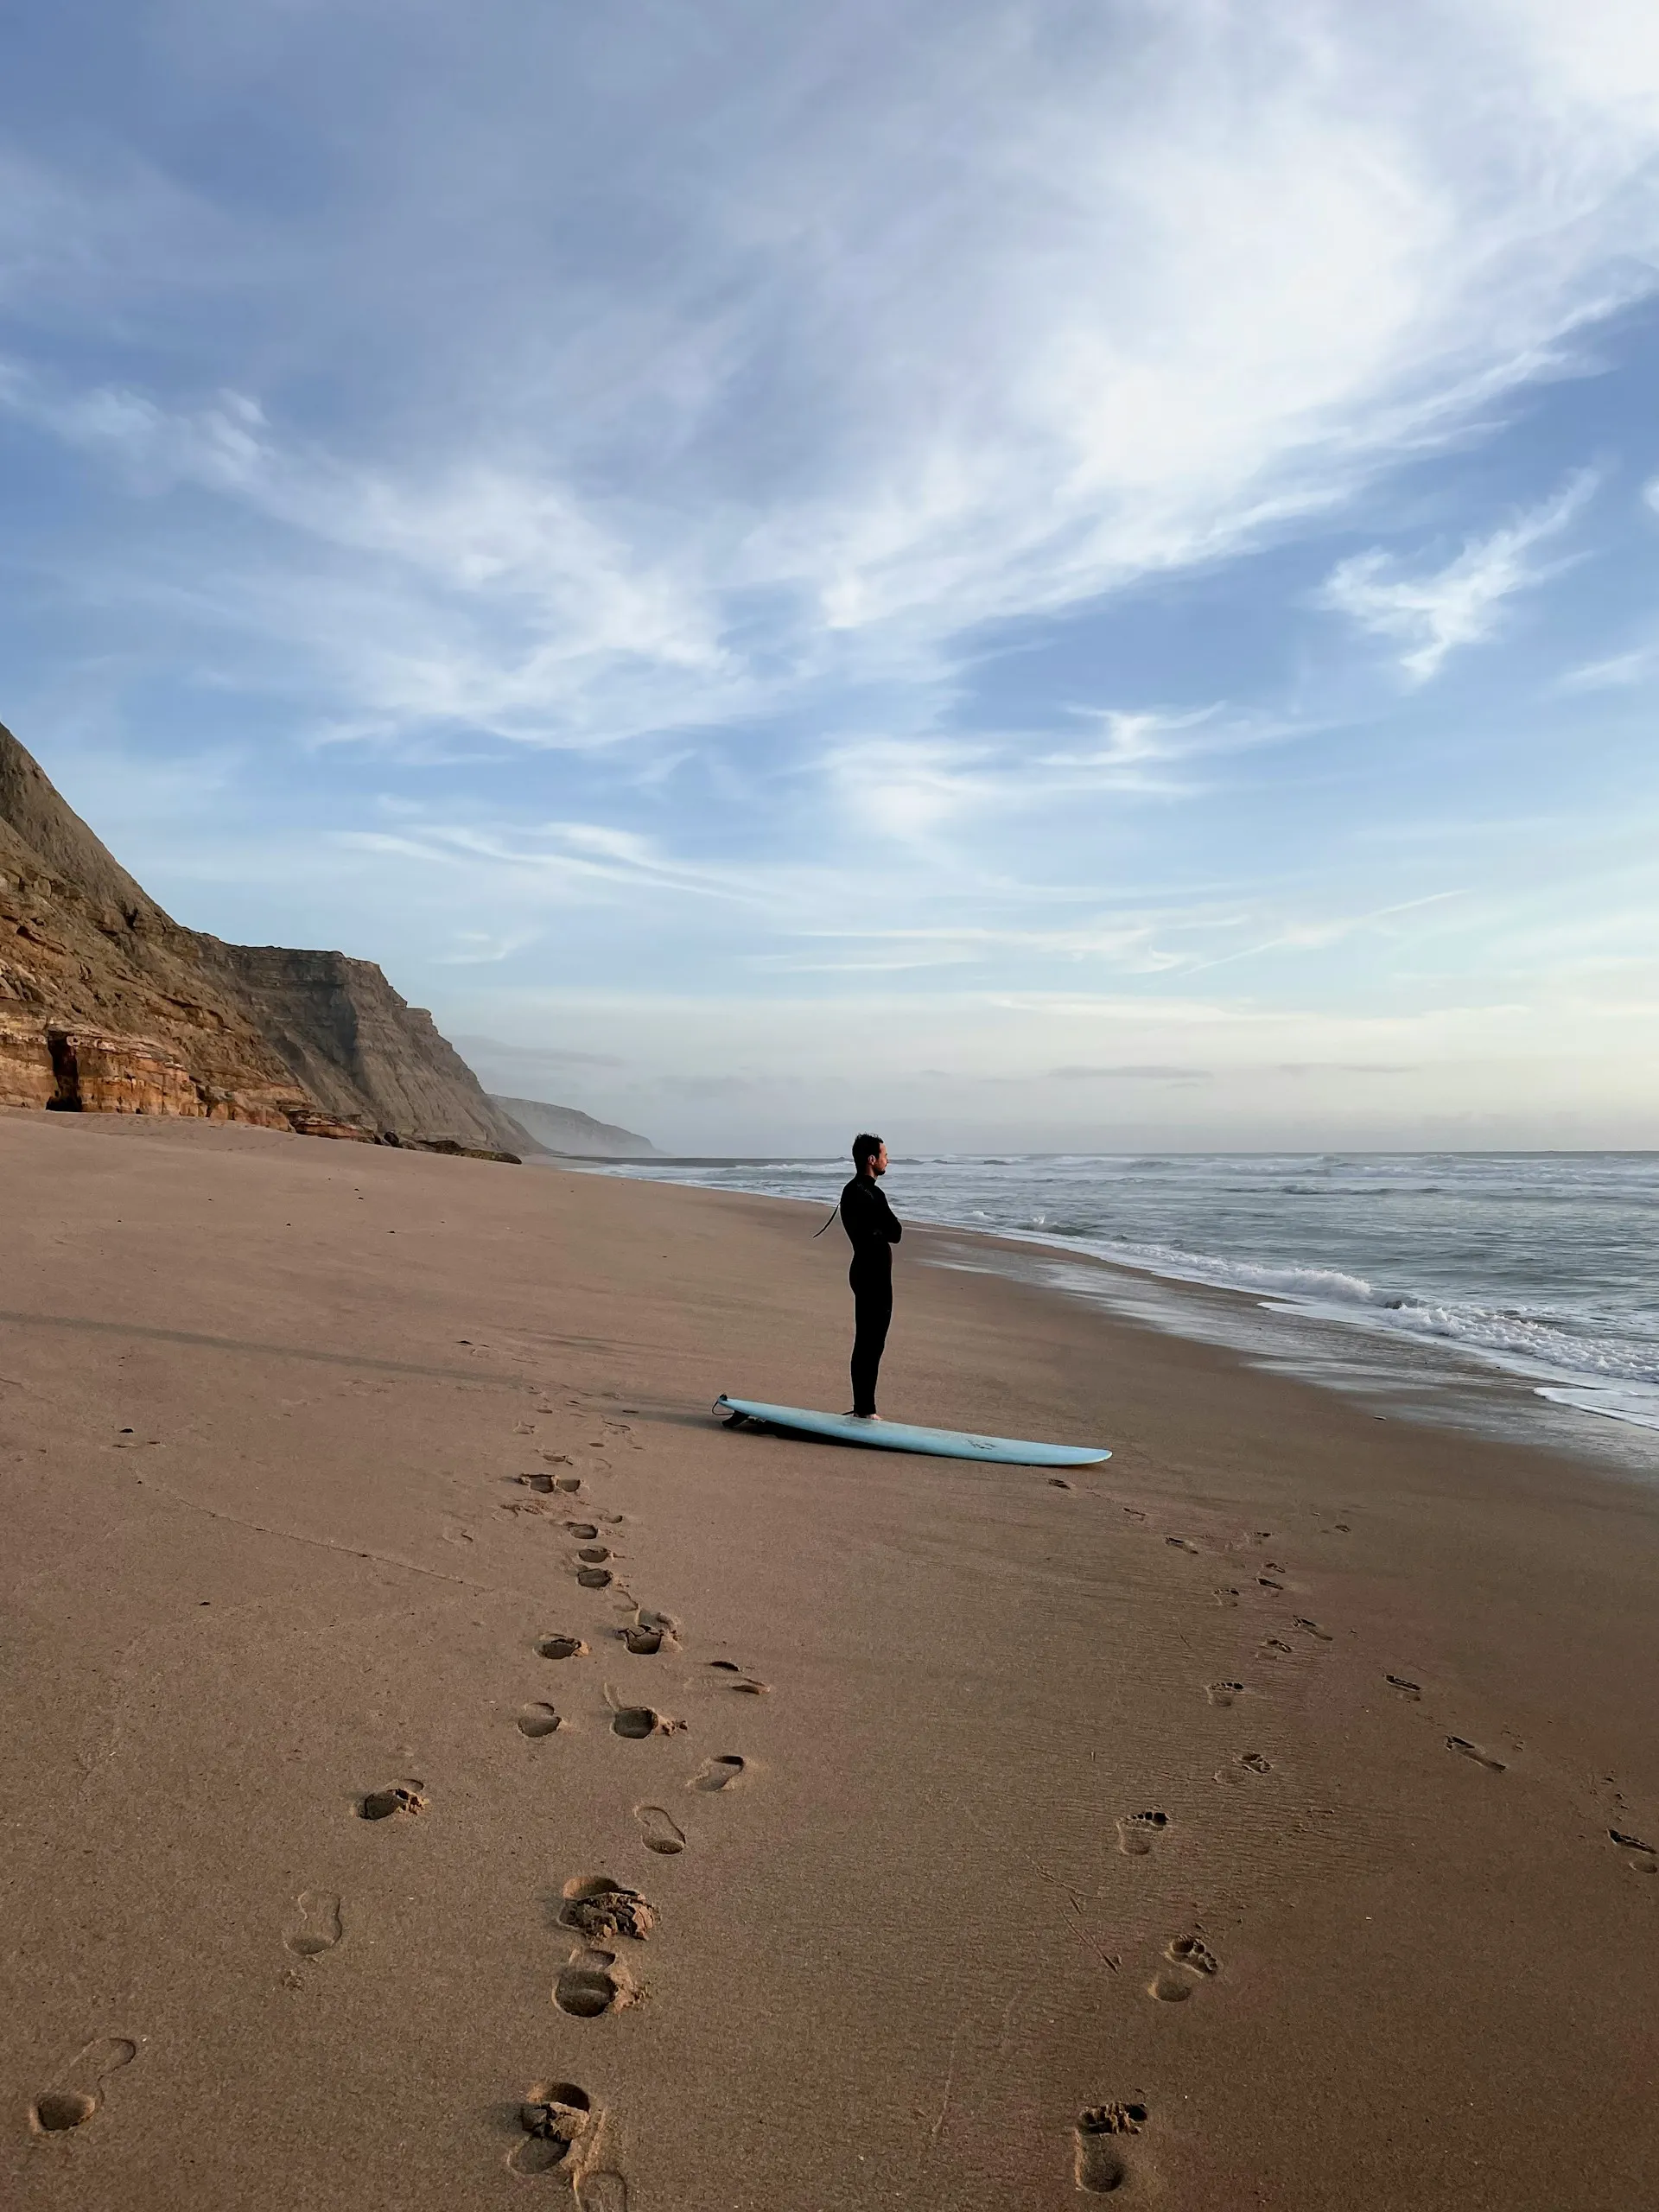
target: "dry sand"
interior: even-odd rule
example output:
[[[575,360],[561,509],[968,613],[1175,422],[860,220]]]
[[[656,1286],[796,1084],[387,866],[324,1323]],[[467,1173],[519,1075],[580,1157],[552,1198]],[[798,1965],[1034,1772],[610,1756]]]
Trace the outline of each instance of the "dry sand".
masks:
[[[1408,2206],[1599,2212],[1659,2197],[1655,1856],[1609,1834],[1659,1843],[1654,1493],[1563,1460],[1409,1426],[1010,1281],[926,1265],[963,1240],[908,1236],[882,1397],[892,1415],[1114,1446],[1113,1460],[1074,1479],[725,1433],[706,1412],[720,1389],[839,1408],[849,1315],[842,1257],[801,1207],[211,1128],[0,1114],[0,1467],[5,1484],[6,2201],[85,2212],[583,2207],[583,2212],[985,2212],[1077,2206],[1096,2193],[1179,2212]]]

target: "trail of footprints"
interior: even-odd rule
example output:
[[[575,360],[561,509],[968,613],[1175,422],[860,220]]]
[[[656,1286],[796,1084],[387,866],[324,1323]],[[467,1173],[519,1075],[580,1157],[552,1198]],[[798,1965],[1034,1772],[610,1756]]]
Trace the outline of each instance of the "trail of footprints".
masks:
[[[1093,2194],[1115,2193],[1133,2181],[1134,2140],[1149,2123],[1148,2107],[1141,2101],[1120,2101],[1087,2108],[1079,2115],[1073,2132],[1073,2178],[1079,2191]],[[1185,2005],[1222,1973],[1221,1961],[1199,1933],[1191,1929],[1170,1938],[1144,1987],[1146,1996],[1160,2005]],[[1281,1667],[1330,1651],[1335,1641],[1332,1630],[1309,1615],[1294,1614],[1260,1637],[1255,1656],[1268,1668]],[[1162,1809],[1142,1809],[1122,1814],[1115,1821],[1118,1851],[1131,1860],[1147,1860],[1162,1844],[1173,1824]],[[1230,1611],[1262,1594],[1272,1600],[1296,1586],[1285,1566],[1265,1559],[1258,1570],[1214,1587],[1216,1603]],[[1609,1826],[1606,1834],[1633,1872],[1659,1877],[1659,1847],[1627,1830]],[[1249,1786],[1273,1774],[1272,1762],[1259,1751],[1236,1751],[1213,1777],[1217,1783]],[[1446,1733],[1446,1749],[1495,1777],[1507,1771],[1507,1762],[1461,1734]],[[1253,1694],[1244,1681],[1229,1677],[1205,1684],[1205,1697],[1217,1710],[1234,1710]],[[1418,1681],[1390,1672],[1383,1677],[1387,1689],[1404,1702],[1421,1705],[1424,1693]],[[1205,1557],[1205,1547],[1182,1533],[1165,1535],[1165,1548],[1197,1559]],[[1258,1530],[1224,1549],[1243,1552],[1271,1541],[1271,1531]],[[1139,1507],[1122,1505],[1126,1518],[1144,1528],[1149,1516]],[[1349,1521],[1336,1521],[1326,1532],[1344,1536],[1352,1531]]]
[[[645,1993],[628,1957],[658,1929],[658,1908],[639,1891],[613,1874],[575,1875],[563,1884],[556,1919],[570,1945],[551,1985],[553,2007],[572,2022],[591,2022],[623,2013]],[[679,1657],[683,1646],[680,1624],[673,1617],[639,1604],[620,1575],[614,1535],[623,1516],[600,1510],[576,1474],[536,1474],[518,1479],[536,1497],[556,1498],[569,1509],[561,1532],[573,1548],[573,1578],[581,1590],[607,1592],[624,1616],[613,1626],[600,1630],[561,1627],[537,1638],[533,1650],[541,1660],[560,1667],[592,1658],[598,1646],[627,1660]],[[580,2212],[628,2212],[626,2178],[605,2160],[605,2114],[587,2089],[569,2080],[547,2080],[531,2084],[519,2107],[516,2141],[505,2161],[512,2172],[526,2177],[558,2175],[569,2182]],[[606,1724],[612,1735],[634,1744],[680,1733],[689,1724],[639,1697],[632,1672],[627,1685],[604,1680],[600,1686]],[[687,1827],[669,1804],[644,1797],[630,1808],[633,1840],[659,1859],[672,1860],[690,1847]],[[749,1762],[737,1751],[705,1756],[679,1786],[694,1798],[724,1793],[746,1775]],[[765,1695],[770,1686],[729,1659],[709,1660],[701,1672],[701,1687],[707,1694]],[[519,1732],[537,1743],[554,1735],[563,1724],[559,1708],[549,1700],[531,1699],[514,1716]],[[582,1682],[580,1669],[563,1680]]]

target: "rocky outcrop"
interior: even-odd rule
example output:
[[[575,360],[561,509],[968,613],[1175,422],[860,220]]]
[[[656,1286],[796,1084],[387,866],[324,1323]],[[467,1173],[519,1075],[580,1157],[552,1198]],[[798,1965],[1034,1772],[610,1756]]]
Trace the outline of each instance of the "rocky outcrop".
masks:
[[[391,987],[378,965],[335,952],[233,945],[203,938],[206,961],[229,989],[237,995],[294,1078],[327,1111],[343,1119],[360,1121],[410,1144],[441,1142],[468,1151],[514,1152],[524,1149],[524,1135],[500,1114],[424,1008],[411,1007]]]
[[[10,734],[0,727],[0,1104],[59,1110],[151,1114],[238,1122],[315,1135],[514,1157],[523,1141],[423,1011],[407,1007],[376,966],[335,953],[236,947],[175,924],[118,865]]]
[[[652,1155],[657,1149],[648,1139],[619,1126],[603,1122],[579,1110],[539,1101],[492,1095],[492,1103],[541,1147],[554,1154],[579,1157],[642,1158]]]

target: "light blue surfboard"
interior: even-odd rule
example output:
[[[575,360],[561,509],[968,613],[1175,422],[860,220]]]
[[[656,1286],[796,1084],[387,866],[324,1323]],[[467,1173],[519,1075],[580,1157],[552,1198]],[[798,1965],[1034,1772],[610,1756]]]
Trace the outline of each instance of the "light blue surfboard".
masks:
[[[871,1422],[806,1409],[733,1399],[722,1393],[713,1408],[785,1430],[865,1447],[997,1464],[1052,1467],[1084,1466],[1099,1464],[1112,1456],[1108,1450],[1009,1440],[887,1421]]]

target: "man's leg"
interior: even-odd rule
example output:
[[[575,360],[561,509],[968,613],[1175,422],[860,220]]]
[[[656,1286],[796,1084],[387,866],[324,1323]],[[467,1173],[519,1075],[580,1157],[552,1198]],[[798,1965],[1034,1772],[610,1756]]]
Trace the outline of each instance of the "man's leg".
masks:
[[[892,1288],[890,1276],[867,1283],[855,1282],[855,1334],[851,1363],[854,1414],[867,1416],[875,1414],[877,1377],[892,1314]]]

